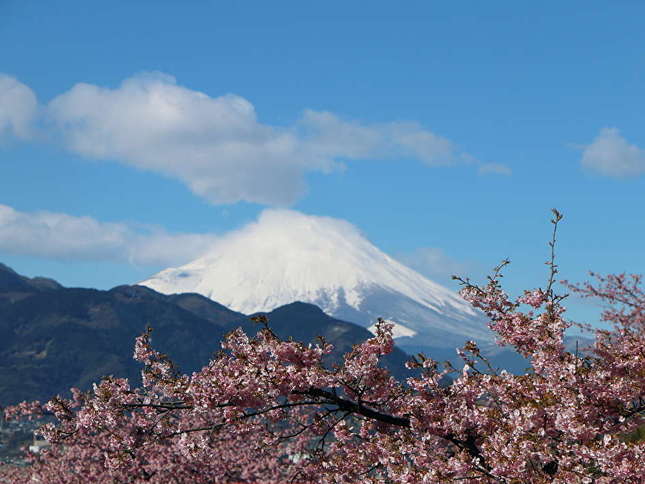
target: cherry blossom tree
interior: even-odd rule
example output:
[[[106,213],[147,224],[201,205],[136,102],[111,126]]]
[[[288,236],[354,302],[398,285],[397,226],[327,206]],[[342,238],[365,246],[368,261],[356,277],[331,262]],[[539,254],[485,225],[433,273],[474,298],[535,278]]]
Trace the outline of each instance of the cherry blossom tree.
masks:
[[[8,410],[8,417],[53,413],[57,423],[44,425],[40,433],[52,443],[51,450],[31,457],[32,465],[24,469],[4,469],[11,482],[154,482],[444,483],[449,482],[482,483],[641,483],[645,472],[645,442],[625,437],[644,424],[645,394],[645,296],[639,275],[596,276],[596,282],[569,288],[582,296],[597,298],[608,306],[602,316],[614,329],[596,331],[595,344],[584,353],[567,351],[563,343],[564,332],[575,323],[565,320],[564,295],[556,294],[555,234],[562,215],[554,211],[549,278],[545,286],[511,299],[499,283],[505,260],[482,286],[461,279],[463,297],[486,314],[501,344],[511,346],[530,361],[531,369],[521,376],[494,369],[472,340],[458,350],[465,364],[459,370],[420,354],[407,364],[418,372],[401,383],[379,365],[379,359],[393,349],[392,325],[379,321],[375,337],[355,346],[336,367],[324,366],[323,357],[333,349],[323,339],[315,346],[277,338],[264,317],[256,318],[262,327],[254,337],[235,329],[222,341],[222,351],[201,370],[190,375],[178,373],[169,358],[153,349],[149,331],[137,338],[133,357],[144,365],[142,386],[134,389],[126,379],[106,378],[88,393],[73,390],[71,399],[58,397],[45,404],[25,403]],[[452,375],[452,384],[442,384],[445,375]]]

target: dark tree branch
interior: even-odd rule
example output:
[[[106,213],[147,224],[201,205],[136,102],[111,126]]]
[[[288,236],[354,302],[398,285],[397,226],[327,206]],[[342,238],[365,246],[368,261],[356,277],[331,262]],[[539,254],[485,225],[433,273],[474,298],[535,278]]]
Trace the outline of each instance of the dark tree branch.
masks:
[[[311,388],[306,391],[297,391],[292,393],[306,395],[317,398],[324,398],[327,402],[335,405],[341,410],[362,415],[370,419],[397,426],[410,428],[410,418],[398,417],[376,411],[365,406],[340,397],[329,391],[315,388]]]

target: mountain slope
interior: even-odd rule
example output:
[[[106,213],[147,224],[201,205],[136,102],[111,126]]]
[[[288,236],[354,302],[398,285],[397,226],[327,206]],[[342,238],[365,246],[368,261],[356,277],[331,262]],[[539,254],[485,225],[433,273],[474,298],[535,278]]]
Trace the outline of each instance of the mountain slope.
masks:
[[[148,288],[121,286],[109,291],[74,288],[65,288],[54,291],[35,291],[19,299],[0,299],[0,404],[4,405],[26,399],[47,399],[74,386],[86,389],[107,374],[138,380],[141,368],[132,358],[134,339],[149,325],[154,326],[153,339],[155,347],[171,356],[182,370],[193,371],[203,366],[218,347],[218,343],[225,331],[171,302]]]
[[[132,358],[134,339],[150,324],[154,329],[152,337],[154,347],[172,358],[183,372],[191,372],[202,367],[220,347],[220,341],[227,332],[240,326],[250,334],[255,334],[260,329],[245,316],[198,294],[163,295],[143,286],[119,286],[107,291],[78,288],[65,288],[50,280],[25,278],[5,266],[0,266],[0,280],[10,281],[0,289],[0,406],[35,399],[46,400],[75,386],[86,389],[103,376],[112,375],[138,381],[141,368]],[[312,341],[320,334],[336,347],[329,363],[337,360],[354,345],[370,336],[368,331],[356,325],[331,318],[312,305],[293,304],[268,313],[271,326],[280,336]],[[403,376],[406,354],[397,349],[386,359],[385,364],[395,375]]]
[[[17,293],[26,293],[43,290],[54,290],[62,288],[60,284],[51,279],[40,277],[30,278],[21,275],[17,273],[12,269],[4,264],[0,263],[0,291],[6,294]]]
[[[235,310],[246,313],[266,311],[298,300],[318,305],[327,314],[368,327],[372,326],[378,316],[396,322],[395,335],[403,348],[407,344],[454,347],[469,339],[491,344],[492,336],[479,314],[455,293],[429,280],[388,256],[363,237],[357,229],[347,222],[326,217],[309,216],[288,210],[268,210],[263,213],[258,221],[217,241],[208,254],[184,266],[167,269],[140,283],[164,294],[195,292],[217,301]]]

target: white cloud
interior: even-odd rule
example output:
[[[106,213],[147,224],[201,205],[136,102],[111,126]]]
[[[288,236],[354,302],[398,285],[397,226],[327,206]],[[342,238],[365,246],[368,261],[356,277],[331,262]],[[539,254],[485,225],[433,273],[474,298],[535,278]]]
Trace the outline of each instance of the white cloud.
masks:
[[[31,123],[37,112],[38,106],[36,97],[31,89],[14,78],[10,76],[0,73],[0,136],[7,133],[20,138],[26,138],[30,136],[31,132]]]
[[[401,262],[411,268],[423,275],[438,282],[447,282],[452,280],[452,275],[463,277],[478,278],[480,271],[473,262],[469,262],[459,261],[447,255],[443,249],[431,247],[424,247],[405,253],[398,254],[396,258]]]
[[[242,97],[231,94],[215,98],[177,85],[172,77],[161,74],[138,75],[126,80],[115,90],[88,84],[78,84],[68,91],[52,100],[47,109],[49,117],[60,130],[69,149],[86,157],[113,160],[180,179],[195,193],[215,203],[231,203],[246,201],[270,205],[290,205],[306,191],[305,174],[312,171],[329,172],[343,168],[343,161],[374,158],[385,159],[408,157],[432,165],[471,161],[472,157],[458,151],[450,141],[427,130],[415,123],[385,123],[372,125],[343,120],[331,113],[307,110],[293,126],[279,127],[259,122],[253,105]]]
[[[185,263],[205,253],[218,237],[212,234],[171,234],[159,228],[134,226],[126,224],[101,222],[89,217],[72,216],[67,214],[48,212],[21,212],[0,203],[0,251],[15,254],[67,260],[106,260],[126,262],[144,265],[169,265]]]
[[[464,157],[449,140],[422,128],[417,122],[397,122],[366,125],[341,119],[332,113],[306,110],[299,124],[302,134],[303,142],[307,150],[324,158],[335,158],[366,159],[371,158],[384,159],[398,157],[408,157],[419,160],[429,165],[446,165],[459,161]]]
[[[608,176],[622,177],[637,176],[645,173],[645,150],[631,144],[624,138],[620,134],[616,128],[603,128],[592,143],[584,148],[581,162],[584,167],[592,171]]]
[[[108,89],[86,84],[78,84],[69,91],[54,99],[48,107],[49,115],[62,129],[70,149],[87,157],[116,160],[181,179],[197,194],[217,203],[232,203],[242,200],[264,203],[291,204],[304,190],[302,177],[306,164],[299,152],[300,147],[294,135],[286,130],[258,123],[253,105],[235,94],[215,98],[176,85],[171,77],[160,75],[148,75],[129,78],[116,89]],[[309,168],[330,169],[332,164],[329,160],[321,160],[319,164],[311,163]]]
[[[479,165],[480,172],[510,174],[508,168],[498,164],[482,164],[469,154],[461,152],[451,141],[424,128],[416,122],[366,123],[342,119],[333,113],[305,110],[301,118],[290,126],[273,126],[259,121],[253,105],[247,100],[234,94],[214,97],[178,85],[172,77],[160,72],[129,77],[114,89],[81,83],[55,98],[45,107],[39,105],[31,89],[10,76],[0,74],[0,136],[5,132],[24,139],[33,136],[36,118],[50,121],[40,126],[48,139],[61,139],[69,150],[87,158],[111,160],[181,180],[196,194],[216,204],[224,204],[245,201],[268,205],[287,206],[294,202],[306,192],[305,176],[309,172],[327,173],[344,169],[344,164],[353,160],[382,159],[413,159],[432,166],[466,163]]]

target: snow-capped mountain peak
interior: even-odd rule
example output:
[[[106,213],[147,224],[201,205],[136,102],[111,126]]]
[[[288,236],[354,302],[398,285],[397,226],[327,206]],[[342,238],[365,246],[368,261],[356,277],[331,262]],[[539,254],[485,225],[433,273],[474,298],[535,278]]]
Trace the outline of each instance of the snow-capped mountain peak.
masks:
[[[249,314],[260,311],[269,311],[284,304],[300,301],[316,304],[330,315],[369,327],[380,317],[394,321],[402,331],[396,331],[401,337],[430,337],[437,343],[457,340],[459,345],[465,339],[489,339],[490,335],[475,311],[455,293],[429,280],[385,254],[372,244],[349,222],[328,217],[312,216],[289,210],[265,210],[256,222],[220,238],[206,255],[181,267],[167,269],[140,283],[162,293],[197,292],[234,310]]]

